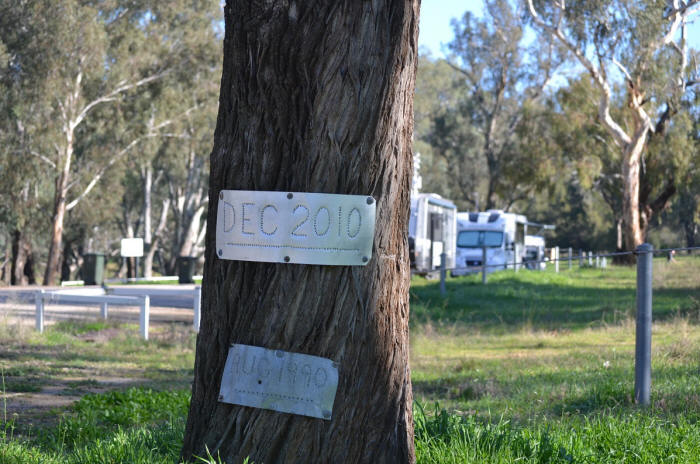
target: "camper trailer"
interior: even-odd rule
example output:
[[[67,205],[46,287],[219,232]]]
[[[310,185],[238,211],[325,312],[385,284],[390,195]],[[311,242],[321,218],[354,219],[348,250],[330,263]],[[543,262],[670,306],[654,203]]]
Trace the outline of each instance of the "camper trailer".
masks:
[[[544,238],[539,236],[528,236],[528,227],[532,230],[554,230],[554,226],[550,225],[529,222],[524,215],[503,212],[502,210],[491,210],[484,212],[466,212],[457,214],[457,250],[456,265],[452,275],[462,275],[482,271],[483,248],[486,247],[486,258],[487,272],[493,272],[500,269],[520,269],[528,260],[527,245],[537,253],[544,253]]]
[[[428,193],[419,193],[411,196],[411,203],[409,223],[409,252],[411,268],[415,273],[428,276],[434,276],[440,269],[440,256],[443,251],[446,255],[446,268],[451,269],[455,264],[456,216],[458,210],[452,202],[436,194]]]
[[[524,253],[524,242],[527,225],[527,218],[522,215],[511,213],[506,213],[500,210],[491,210],[484,212],[473,212],[457,213],[457,261],[453,275],[463,275],[481,271],[482,265],[483,248],[486,247],[486,256],[487,272],[492,272],[497,270],[518,267],[522,265]]]
[[[545,248],[545,237],[538,235],[525,235],[525,254],[524,258],[525,266],[529,269],[543,270],[546,269]]]

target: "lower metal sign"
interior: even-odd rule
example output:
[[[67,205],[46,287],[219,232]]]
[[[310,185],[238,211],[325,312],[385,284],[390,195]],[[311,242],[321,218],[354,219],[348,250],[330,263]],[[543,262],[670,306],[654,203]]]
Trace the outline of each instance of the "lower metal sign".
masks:
[[[333,361],[320,357],[234,343],[229,350],[221,382],[219,401],[227,403],[266,409],[330,420],[338,383],[338,369]]]
[[[216,230],[216,245],[218,258],[234,260],[329,265],[366,265],[371,258],[374,234],[376,201],[370,196],[288,192],[222,190],[219,195]]]

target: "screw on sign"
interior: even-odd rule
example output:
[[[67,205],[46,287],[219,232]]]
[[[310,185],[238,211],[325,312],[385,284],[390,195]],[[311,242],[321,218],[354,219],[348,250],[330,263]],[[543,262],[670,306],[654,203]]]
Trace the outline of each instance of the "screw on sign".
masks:
[[[304,264],[341,265],[366,265],[372,253],[376,207],[374,198],[363,196],[313,193],[256,191],[227,191],[220,191],[217,216],[216,235],[218,257],[223,259]]]

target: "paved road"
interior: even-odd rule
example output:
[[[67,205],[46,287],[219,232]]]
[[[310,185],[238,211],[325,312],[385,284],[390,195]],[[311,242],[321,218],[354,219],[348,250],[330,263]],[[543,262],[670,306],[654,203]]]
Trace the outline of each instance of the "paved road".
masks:
[[[150,299],[150,305],[157,307],[180,308],[193,308],[193,293],[194,285],[120,285],[118,286],[108,286],[109,293],[117,295],[129,296],[148,295]],[[88,286],[84,287],[32,287],[10,288],[0,288],[0,304],[13,301],[30,304],[34,302],[35,292],[42,288],[46,291],[60,291],[64,293],[69,293],[90,295],[103,294],[102,288],[98,286]],[[94,306],[94,303],[85,303],[84,305]],[[80,305],[76,303],[68,303],[73,306]]]

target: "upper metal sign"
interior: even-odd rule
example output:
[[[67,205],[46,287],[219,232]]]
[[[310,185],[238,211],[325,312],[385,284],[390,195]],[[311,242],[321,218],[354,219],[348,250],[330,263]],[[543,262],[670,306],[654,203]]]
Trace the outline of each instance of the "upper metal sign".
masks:
[[[219,195],[216,230],[217,255],[223,259],[250,261],[330,265],[365,265],[371,259],[375,223],[376,201],[368,196],[290,192],[222,190]]]

